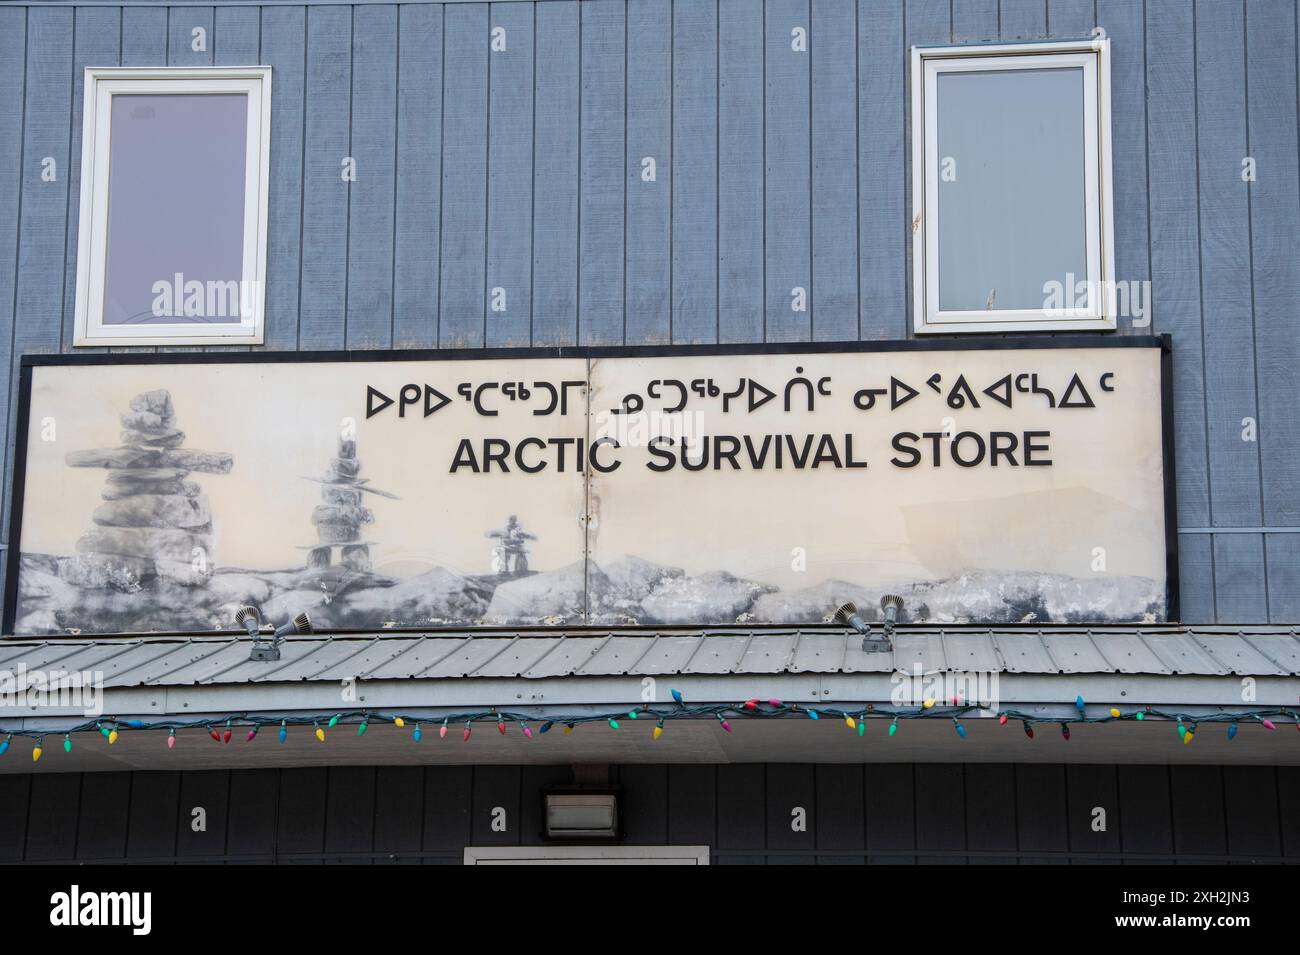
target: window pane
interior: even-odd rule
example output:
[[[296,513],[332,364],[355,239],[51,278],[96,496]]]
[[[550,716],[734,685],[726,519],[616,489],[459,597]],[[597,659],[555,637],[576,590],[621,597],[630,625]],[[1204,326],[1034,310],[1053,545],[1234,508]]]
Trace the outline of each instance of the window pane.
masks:
[[[939,298],[941,310],[986,310],[991,297],[993,309],[1043,309],[1046,281],[1067,282],[1067,272],[1078,282],[1087,278],[1085,215],[1084,80],[1081,68],[939,73],[937,77]]]
[[[104,325],[175,322],[239,324],[239,284],[243,265],[247,97],[243,94],[117,94],[112,97]]]

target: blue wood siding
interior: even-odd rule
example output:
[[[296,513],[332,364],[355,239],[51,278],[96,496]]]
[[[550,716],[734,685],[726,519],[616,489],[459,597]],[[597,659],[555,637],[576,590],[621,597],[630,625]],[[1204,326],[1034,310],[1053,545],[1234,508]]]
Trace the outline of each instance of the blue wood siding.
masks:
[[[705,845],[714,864],[941,864],[1292,863],[1300,860],[1300,830],[1284,808],[1300,797],[1300,768],[1263,766],[996,764],[685,764],[611,765],[610,783],[619,786],[623,845]],[[465,847],[542,845],[542,792],[573,781],[569,766],[439,765],[0,775],[0,862],[242,862],[308,864],[461,864]],[[207,828],[195,833],[189,813],[194,805],[207,810]],[[792,831],[791,811],[802,807],[809,823],[804,831]],[[1092,830],[1094,806],[1107,810],[1105,832]],[[492,823],[505,812],[504,832]]]
[[[910,44],[1077,37],[1101,26],[1111,39],[1116,258],[1120,279],[1152,282],[1151,327],[1119,332],[1172,334],[1183,616],[1188,622],[1300,623],[1300,164],[1297,140],[1297,0],[547,0],[495,3],[90,5],[0,5],[0,366],[9,370],[0,398],[6,503],[12,487],[18,356],[72,350],[80,181],[82,70],[89,65],[269,64],[274,67],[266,350],[892,339],[910,335],[910,112],[907,49]],[[356,181],[343,181],[344,158],[356,161]],[[490,48],[492,29],[503,29],[504,50]],[[41,179],[47,157],[57,165],[54,182]],[[206,48],[193,49],[194,28],[206,30]],[[1241,177],[1245,159],[1254,160],[1255,181]],[[940,849],[959,834],[935,832]]]

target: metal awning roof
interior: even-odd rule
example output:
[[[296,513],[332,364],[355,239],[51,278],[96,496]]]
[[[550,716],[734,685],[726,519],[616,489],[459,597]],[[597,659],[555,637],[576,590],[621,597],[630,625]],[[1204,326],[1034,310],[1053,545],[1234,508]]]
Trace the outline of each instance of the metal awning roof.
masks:
[[[871,674],[959,671],[1017,674],[1128,674],[1162,676],[1300,676],[1300,627],[1175,627],[1083,628],[900,627],[891,653],[865,653],[858,635],[836,628],[500,631],[358,634],[290,638],[283,644],[280,662],[250,662],[248,638],[240,635],[9,639],[0,641],[0,670],[18,667],[103,672],[105,688],[209,686],[348,680],[386,681],[479,678],[537,680],[571,677],[692,675]]]

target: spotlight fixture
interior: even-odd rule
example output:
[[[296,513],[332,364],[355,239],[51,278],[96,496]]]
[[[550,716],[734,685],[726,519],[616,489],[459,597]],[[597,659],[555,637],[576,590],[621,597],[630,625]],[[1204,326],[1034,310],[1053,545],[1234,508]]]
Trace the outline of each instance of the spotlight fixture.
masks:
[[[885,615],[884,632],[881,636],[874,635],[869,624],[862,618],[855,603],[849,601],[840,606],[835,612],[834,619],[838,622],[851,628],[863,636],[863,652],[885,652],[893,649],[891,638],[898,614],[903,605],[902,599],[894,595],[886,595],[881,602],[881,608]]]
[[[279,646],[289,634],[309,634],[314,631],[308,615],[304,612],[297,615],[291,620],[275,629],[270,635],[269,641],[263,638],[260,613],[255,607],[247,606],[236,612],[235,619],[248,633],[254,642],[249,659],[255,661],[276,661],[280,659]]]

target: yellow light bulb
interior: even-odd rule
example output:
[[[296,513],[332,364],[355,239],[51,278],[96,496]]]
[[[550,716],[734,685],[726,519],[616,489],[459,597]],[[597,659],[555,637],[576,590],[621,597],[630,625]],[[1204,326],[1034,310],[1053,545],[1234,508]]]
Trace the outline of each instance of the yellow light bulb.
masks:
[[[405,723],[401,717],[397,717],[394,722],[396,727],[400,728],[404,727]]]
[[[32,759],[34,763],[39,760],[43,752],[42,747],[36,746],[32,752]]]
[[[1194,733],[1189,730],[1184,734],[1183,741],[1185,745],[1190,743],[1194,737]]]
[[[1122,714],[1118,708],[1111,708],[1110,713],[1111,717],[1115,718],[1119,718]]]
[[[923,708],[928,709],[932,708],[935,704],[935,699],[929,698],[923,701]]]
[[[568,734],[572,732],[574,727],[569,725],[566,725],[563,730],[563,734]]]
[[[325,742],[325,734],[323,729],[317,727],[315,731],[316,738],[321,742]]]
[[[117,741],[119,735],[117,730],[115,729],[110,731],[108,738],[109,744],[111,745]]]
[[[847,726],[851,729],[855,729],[857,724],[853,717],[850,715],[845,717],[845,722]]]
[[[661,736],[663,732],[663,727],[656,726],[653,730],[653,739],[658,740]]]

